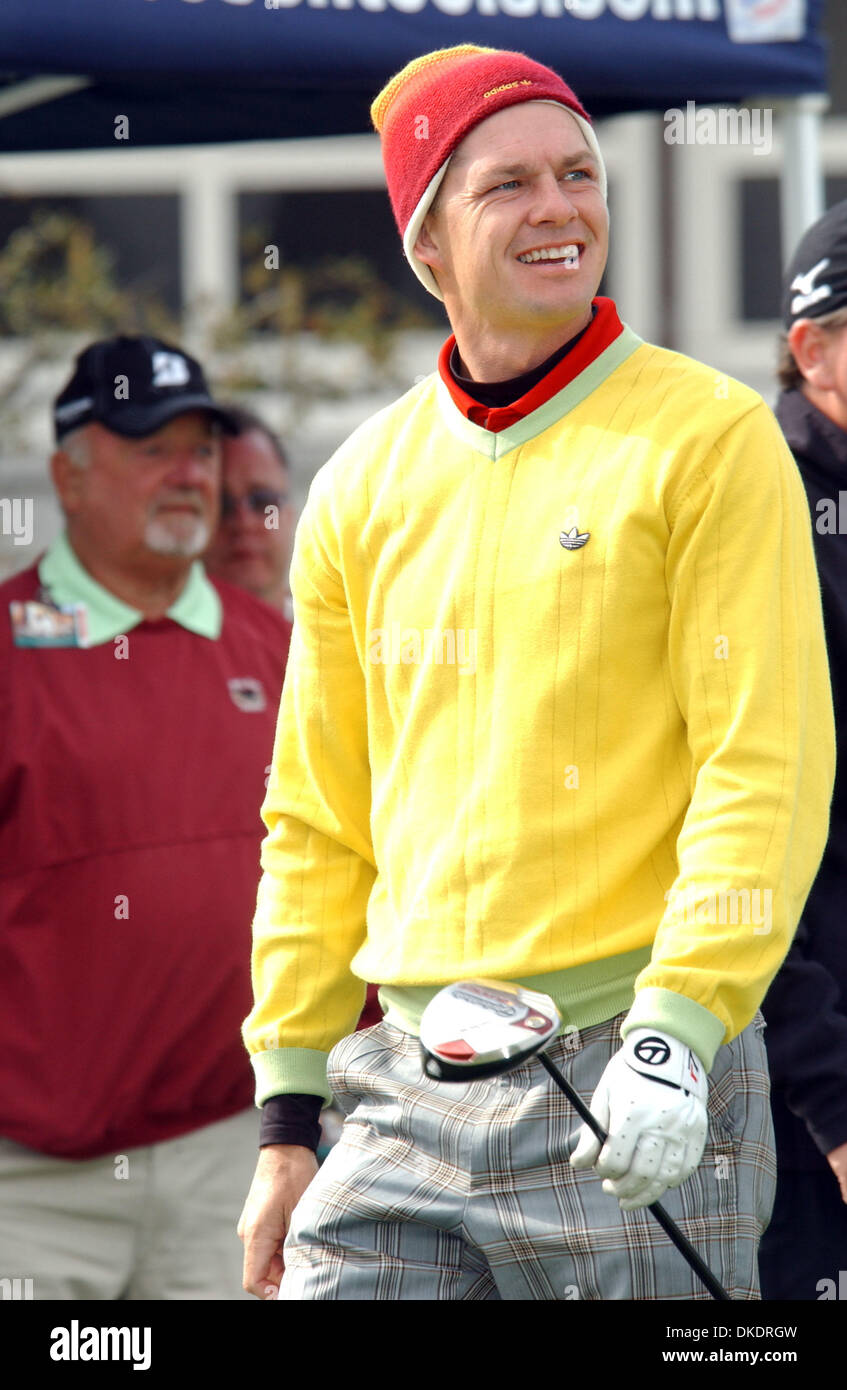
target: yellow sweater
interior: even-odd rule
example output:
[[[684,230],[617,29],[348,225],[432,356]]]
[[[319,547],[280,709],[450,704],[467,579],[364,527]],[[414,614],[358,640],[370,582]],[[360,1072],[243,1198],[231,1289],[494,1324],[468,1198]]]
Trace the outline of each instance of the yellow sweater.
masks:
[[[255,1006],[243,1030],[257,1075],[257,1102],[287,1090],[326,1095],[325,1053],[356,1024],[367,980],[379,981],[390,1018],[413,1030],[423,1004],[444,983],[471,976],[529,981],[551,993],[577,1028],[629,1009],[626,1025],[662,1027],[688,1043],[710,1068],[717,1048],[749,1023],[788,948],[825,845],[834,768],[832,703],[808,508],[799,474],[772,415],[757,394],[680,355],[648,345],[627,329],[570,385],[508,431],[490,433],[464,418],[435,374],[360,427],[316,476],[297,533],[292,569],[295,624],[263,817],[267,828],[254,935]]]

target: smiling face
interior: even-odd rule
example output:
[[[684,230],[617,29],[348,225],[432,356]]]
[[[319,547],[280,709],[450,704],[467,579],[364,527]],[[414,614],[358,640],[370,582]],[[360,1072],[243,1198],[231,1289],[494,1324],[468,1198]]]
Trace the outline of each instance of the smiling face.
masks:
[[[601,191],[598,168],[575,119],[561,106],[532,102],[504,109],[475,127],[455,151],[414,250],[436,276],[464,363],[476,380],[505,379],[537,365],[590,322],[591,309],[606,263],[608,244],[608,211]]]
[[[69,538],[79,558],[93,570],[104,562],[111,568],[143,572],[185,566],[205,548],[217,518],[220,457],[218,429],[206,412],[194,411],[179,416],[152,434],[136,440],[120,436],[96,422],[85,427],[70,454],[60,447],[52,458],[53,475],[67,520]]]

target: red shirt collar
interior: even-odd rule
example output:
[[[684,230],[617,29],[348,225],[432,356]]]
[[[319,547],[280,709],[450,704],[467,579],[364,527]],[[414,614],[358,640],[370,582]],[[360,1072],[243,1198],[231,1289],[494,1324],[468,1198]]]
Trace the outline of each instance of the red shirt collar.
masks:
[[[492,432],[499,432],[532,413],[569,384],[609,346],[624,331],[614,303],[610,298],[598,296],[593,302],[597,307],[596,315],[578,343],[545,377],[523,396],[509,406],[492,408],[479,404],[456,383],[449,366],[450,357],[456,341],[454,335],[450,336],[442,348],[438,360],[438,371],[454,402],[463,415],[474,423]]]

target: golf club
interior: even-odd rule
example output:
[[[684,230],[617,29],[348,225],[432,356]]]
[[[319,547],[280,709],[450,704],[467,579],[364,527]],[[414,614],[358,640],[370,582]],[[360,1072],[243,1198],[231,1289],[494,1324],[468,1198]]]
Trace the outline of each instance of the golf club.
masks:
[[[506,1072],[535,1056],[598,1139],[605,1143],[607,1135],[575,1090],[543,1051],[557,1034],[562,1020],[554,1003],[548,996],[510,983],[468,980],[446,986],[428,1004],[421,1017],[420,1042],[424,1073],[431,1079],[466,1083]],[[647,1207],[715,1299],[729,1302],[731,1298],[660,1204],[656,1201]]]

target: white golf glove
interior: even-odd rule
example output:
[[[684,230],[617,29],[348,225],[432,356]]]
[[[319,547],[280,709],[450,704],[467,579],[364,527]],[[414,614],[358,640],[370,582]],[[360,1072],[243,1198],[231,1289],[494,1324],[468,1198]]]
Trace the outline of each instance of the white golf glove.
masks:
[[[621,1049],[608,1062],[589,1106],[599,1125],[609,1133],[605,1145],[583,1123],[570,1163],[577,1171],[594,1166],[605,1179],[602,1190],[618,1198],[623,1211],[654,1203],[666,1189],[679,1186],[696,1168],[702,1156],[708,1129],[707,1099],[708,1087],[704,1066],[686,1044],[657,1029],[639,1028],[629,1033]]]

